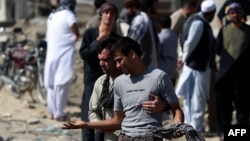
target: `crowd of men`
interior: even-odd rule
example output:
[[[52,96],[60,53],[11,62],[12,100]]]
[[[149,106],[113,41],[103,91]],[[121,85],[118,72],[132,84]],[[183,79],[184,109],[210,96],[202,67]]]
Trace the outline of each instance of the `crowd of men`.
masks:
[[[48,25],[46,38],[49,46],[47,59],[45,69],[45,79],[48,90],[48,110],[52,118],[61,121],[68,121],[67,117],[63,111],[66,104],[71,82],[74,42],[81,38],[81,44],[79,52],[84,64],[83,72],[84,76],[83,84],[84,88],[81,107],[81,120],[72,120],[63,124],[62,129],[82,129],[82,141],[130,141],[134,140],[139,141],[155,141],[162,140],[161,138],[146,136],[149,131],[163,126],[163,114],[171,110],[174,124],[185,123],[189,124],[199,133],[205,136],[215,136],[219,135],[221,140],[224,140],[224,127],[232,124],[233,113],[236,109],[236,124],[243,125],[249,125],[249,103],[246,96],[249,92],[246,81],[250,79],[250,49],[250,26],[246,24],[247,14],[239,1],[229,1],[223,9],[227,22],[223,23],[220,21],[220,29],[218,35],[214,35],[210,22],[216,17],[217,6],[213,0],[204,0],[200,2],[196,0],[181,0],[181,7],[168,16],[157,17],[157,10],[158,0],[125,0],[124,7],[120,12],[116,5],[105,0],[94,0],[96,12],[86,25],[86,29],[80,38],[74,12],[75,0],[57,0],[61,3],[51,14],[48,19]],[[205,130],[204,122],[206,110],[208,110],[209,130]],[[62,52],[55,57],[55,49]],[[174,139],[183,135],[175,133]],[[178,103],[182,99],[182,105]],[[70,38],[70,42],[65,41]],[[60,30],[60,36],[57,35]]]

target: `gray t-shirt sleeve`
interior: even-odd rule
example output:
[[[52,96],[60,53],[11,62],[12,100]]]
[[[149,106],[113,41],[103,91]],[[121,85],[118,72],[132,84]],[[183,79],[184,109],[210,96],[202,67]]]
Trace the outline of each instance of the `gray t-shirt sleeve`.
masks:
[[[174,88],[170,79],[168,75],[166,74],[164,74],[162,78],[159,82],[158,86],[160,89],[160,95],[162,99],[169,103],[174,102],[178,102],[178,99],[176,94],[174,90]]]

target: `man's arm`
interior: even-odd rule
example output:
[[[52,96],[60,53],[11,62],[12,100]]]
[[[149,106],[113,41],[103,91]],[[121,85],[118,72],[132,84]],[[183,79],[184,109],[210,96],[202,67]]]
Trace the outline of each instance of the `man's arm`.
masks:
[[[203,27],[204,29],[202,21],[198,20],[195,21],[191,24],[190,29],[188,35],[188,37],[183,46],[183,54],[182,61],[185,62],[186,62],[186,60],[190,55],[197,45],[199,41],[201,38],[203,31]]]
[[[71,29],[75,36],[75,42],[78,40],[80,35],[79,36],[79,31],[78,27],[76,23],[74,23],[71,27]]]
[[[83,36],[81,44],[79,51],[79,54],[83,60],[87,60],[96,55],[97,53],[97,48],[100,44],[96,39],[95,31],[96,33],[95,29],[89,28],[91,29],[86,29],[83,35]]]
[[[223,17],[224,19],[226,15],[225,10],[226,12],[226,8],[231,2],[232,1],[229,0],[225,1],[219,10],[217,15],[216,18],[218,22],[218,26],[221,27],[222,27],[223,23]]]
[[[61,128],[64,129],[74,129],[87,128],[91,129],[108,130],[119,130],[121,128],[121,124],[125,116],[124,112],[122,111],[118,111],[114,112],[114,117],[110,119],[98,121],[99,122],[87,122],[80,120],[72,120],[65,123],[64,122]]]
[[[103,76],[102,76],[98,78],[95,83],[94,86],[90,99],[89,104],[89,121],[92,122],[99,121],[103,119],[102,110],[100,103],[101,89],[103,81],[101,80],[103,80]]]
[[[173,114],[173,122],[177,124],[177,123],[181,123],[184,122],[184,114],[179,104],[179,102],[173,102],[169,103],[171,110]]]

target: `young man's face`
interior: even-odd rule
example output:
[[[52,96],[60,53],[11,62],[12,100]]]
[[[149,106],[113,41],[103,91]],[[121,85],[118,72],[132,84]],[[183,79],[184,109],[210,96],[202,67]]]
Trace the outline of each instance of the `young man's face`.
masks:
[[[106,25],[112,25],[115,21],[116,15],[114,11],[112,10],[107,10],[102,13],[101,22]]]
[[[228,15],[231,22],[234,23],[241,23],[243,18],[243,14],[238,10],[231,10],[233,11],[229,11]]]
[[[99,53],[98,54],[99,63],[104,73],[109,74],[114,73],[112,72],[117,71],[116,64],[116,62],[115,62],[113,57],[110,54],[110,50],[105,48],[106,49],[104,49]]]
[[[116,63],[116,67],[122,71],[123,73],[127,75],[128,73],[129,75],[129,68],[130,64],[129,57],[124,55],[118,51],[116,51],[114,55],[114,59]]]

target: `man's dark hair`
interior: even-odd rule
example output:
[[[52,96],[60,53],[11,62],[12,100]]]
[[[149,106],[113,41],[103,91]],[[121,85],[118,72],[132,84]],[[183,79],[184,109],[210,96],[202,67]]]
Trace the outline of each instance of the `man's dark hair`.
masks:
[[[116,5],[112,3],[107,2],[103,4],[102,4],[100,8],[99,14],[100,18],[104,12],[108,10],[110,10],[114,12],[115,16],[115,21],[118,17],[118,9]]]
[[[102,5],[102,4],[106,3],[106,0],[96,0],[94,1],[94,5],[96,8],[100,8]]]
[[[110,38],[106,40],[101,43],[99,47],[98,45],[97,51],[98,53],[102,53],[100,52],[104,49],[108,49],[111,50],[112,47],[115,43],[116,42],[115,39],[111,38]]]
[[[170,17],[168,16],[164,16],[166,17],[161,17],[159,21],[160,24],[162,28],[170,28],[171,26],[171,22],[172,22]]]
[[[126,56],[128,56],[131,50],[135,52],[138,56],[141,56],[142,54],[142,52],[139,44],[134,40],[129,37],[121,37],[112,47],[112,53],[119,51],[120,52]]]
[[[139,0],[125,0],[124,5],[124,7],[128,8],[131,7],[135,6],[135,7],[139,8],[140,6]]]
[[[199,6],[197,5],[197,1],[195,0],[181,0],[181,7],[186,7],[186,6],[190,8]]]
[[[139,0],[140,7],[141,11],[142,11],[146,12],[148,9],[153,7],[154,3],[158,1],[159,0]]]

